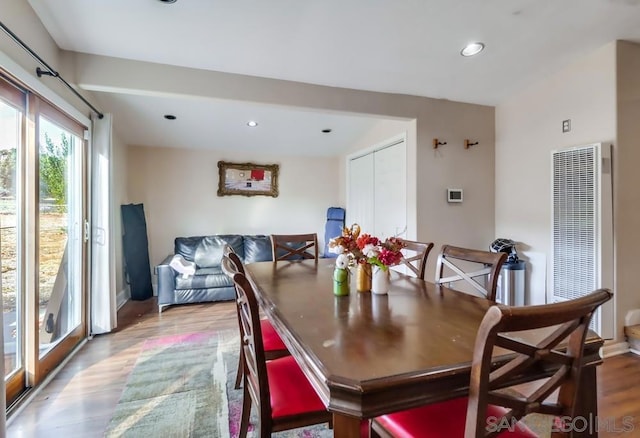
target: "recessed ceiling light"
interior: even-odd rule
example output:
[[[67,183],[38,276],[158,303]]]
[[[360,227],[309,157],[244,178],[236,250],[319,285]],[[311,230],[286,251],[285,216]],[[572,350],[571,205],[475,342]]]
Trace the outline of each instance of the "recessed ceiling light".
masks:
[[[326,128],[328,129],[323,129],[322,132],[324,133],[328,133],[332,132],[332,129]]]
[[[174,3],[178,0],[158,0],[163,3],[170,4]]]
[[[176,120],[177,117],[175,115],[167,114],[163,116],[165,117],[164,118],[168,120]]]
[[[252,120],[247,122],[247,126],[252,127],[254,127],[258,126],[258,123],[255,121]]]
[[[467,44],[460,52],[462,56],[466,57],[473,56],[479,53],[483,50],[485,46],[483,43],[479,42],[472,42],[474,43]]]

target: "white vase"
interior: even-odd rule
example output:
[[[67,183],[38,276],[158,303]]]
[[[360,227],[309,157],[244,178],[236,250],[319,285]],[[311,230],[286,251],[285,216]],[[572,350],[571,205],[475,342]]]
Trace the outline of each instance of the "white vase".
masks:
[[[388,293],[390,286],[390,273],[389,268],[385,270],[377,266],[373,266],[372,273],[372,277],[371,292],[377,294],[381,294],[383,295]]]

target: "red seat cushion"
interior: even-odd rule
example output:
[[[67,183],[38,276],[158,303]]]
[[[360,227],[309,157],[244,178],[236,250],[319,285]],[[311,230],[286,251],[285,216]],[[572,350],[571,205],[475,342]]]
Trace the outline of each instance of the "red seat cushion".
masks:
[[[274,419],[280,417],[286,417],[298,414],[319,411],[325,411],[326,408],[292,356],[271,360],[266,363],[268,377],[271,402],[272,416]]]
[[[273,327],[269,320],[264,319],[260,321],[264,350],[267,351],[285,350],[287,349],[285,345],[280,337]]]
[[[468,398],[464,397],[382,416],[375,419],[395,437],[400,438],[418,437],[431,438],[464,438],[467,404]],[[497,436],[501,438],[534,438],[538,436],[523,424],[519,422],[509,429],[507,429]],[[501,407],[489,405],[487,414],[488,419],[501,417],[507,410]],[[487,424],[498,427],[503,425],[495,421]]]

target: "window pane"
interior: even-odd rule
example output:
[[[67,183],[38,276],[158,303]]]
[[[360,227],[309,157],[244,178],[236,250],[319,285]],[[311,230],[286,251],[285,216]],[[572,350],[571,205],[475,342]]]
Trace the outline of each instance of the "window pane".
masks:
[[[53,346],[81,323],[82,295],[81,242],[81,196],[82,192],[80,158],[78,148],[82,143],[78,137],[44,117],[40,117],[39,151],[40,173],[39,238],[39,285],[40,357],[47,353]]]
[[[1,253],[0,258],[4,328],[5,378],[21,367],[22,332],[20,321],[20,316],[22,307],[19,290],[17,262],[18,257],[17,184],[16,172],[17,166],[17,148],[20,143],[20,125],[22,117],[22,113],[0,99],[0,249]]]

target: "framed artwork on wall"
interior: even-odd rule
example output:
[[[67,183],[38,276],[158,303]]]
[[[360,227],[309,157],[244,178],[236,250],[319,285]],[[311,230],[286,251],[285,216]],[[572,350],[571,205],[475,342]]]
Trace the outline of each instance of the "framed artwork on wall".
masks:
[[[229,196],[233,195],[252,196],[262,195],[276,197],[278,196],[278,177],[279,167],[277,164],[267,165],[263,165],[252,163],[235,163],[220,161],[218,163],[219,175],[218,196]]]

